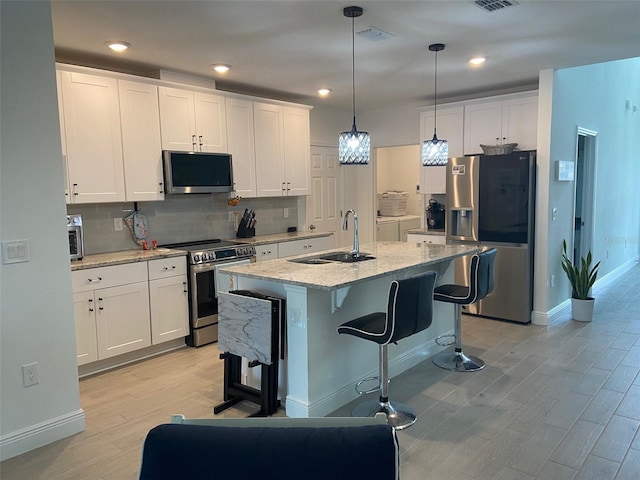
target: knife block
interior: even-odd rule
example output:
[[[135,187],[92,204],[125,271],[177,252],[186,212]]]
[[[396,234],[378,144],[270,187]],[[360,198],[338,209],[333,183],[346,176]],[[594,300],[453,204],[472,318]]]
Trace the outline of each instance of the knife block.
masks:
[[[245,219],[241,219],[236,233],[236,237],[239,238],[251,238],[255,236],[255,227],[250,228],[247,226],[247,222]]]

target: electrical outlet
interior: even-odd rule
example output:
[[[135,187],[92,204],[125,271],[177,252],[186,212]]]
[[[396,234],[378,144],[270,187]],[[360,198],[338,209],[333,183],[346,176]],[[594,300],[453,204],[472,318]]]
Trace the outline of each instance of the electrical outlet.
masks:
[[[122,231],[123,229],[123,219],[119,217],[117,217],[113,219],[114,223],[114,227],[115,231]]]
[[[288,208],[284,208],[283,211],[284,218],[288,218],[289,216],[289,210]]]
[[[39,383],[39,373],[38,364],[39,363],[35,362],[30,364],[24,365],[22,366],[23,382],[23,387],[28,387]]]

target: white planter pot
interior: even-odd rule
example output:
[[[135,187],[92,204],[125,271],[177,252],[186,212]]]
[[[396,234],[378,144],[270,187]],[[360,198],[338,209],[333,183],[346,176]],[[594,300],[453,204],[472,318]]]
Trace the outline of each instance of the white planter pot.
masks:
[[[571,298],[572,310],[572,318],[577,321],[584,322],[591,322],[592,320],[595,301],[595,298],[583,299],[579,299]]]

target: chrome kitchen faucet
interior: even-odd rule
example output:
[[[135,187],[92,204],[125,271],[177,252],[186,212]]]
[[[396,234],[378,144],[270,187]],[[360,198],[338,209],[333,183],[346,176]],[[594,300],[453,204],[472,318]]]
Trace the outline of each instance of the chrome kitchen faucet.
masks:
[[[355,258],[360,256],[359,250],[358,227],[358,218],[357,214],[354,210],[350,209],[345,212],[343,224],[343,230],[347,231],[348,227],[348,216],[350,212],[353,216],[354,224],[354,238],[353,249],[351,253]]]

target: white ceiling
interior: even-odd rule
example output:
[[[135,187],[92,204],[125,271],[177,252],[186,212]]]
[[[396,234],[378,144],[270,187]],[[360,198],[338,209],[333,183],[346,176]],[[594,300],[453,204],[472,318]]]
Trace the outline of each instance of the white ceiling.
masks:
[[[537,86],[538,71],[542,69],[569,67],[640,56],[640,1],[520,0],[519,4],[490,13],[481,9],[468,0],[410,1],[398,0],[357,1],[353,3],[329,0],[253,1],[244,0],[208,1],[100,1],[52,0],[52,10],[57,60],[144,74],[163,69],[191,75],[215,78],[218,89],[250,93],[315,105],[323,105],[351,110],[352,90],[352,52],[351,19],[343,16],[343,7],[355,4],[364,8],[364,16],[355,19],[355,32],[374,27],[393,34],[388,40],[372,41],[356,35],[355,50],[357,111],[409,104],[427,105],[433,101],[435,55],[426,48],[430,43],[445,43],[447,48],[438,54],[438,100],[460,99],[481,94],[522,90]],[[124,54],[114,54],[103,43],[114,38],[128,42],[133,46]],[[214,74],[209,65],[218,62],[231,64],[234,68],[224,76]],[[478,53],[489,57],[481,68],[470,68],[467,61]],[[330,98],[319,99],[316,92],[321,86],[333,89]]]

